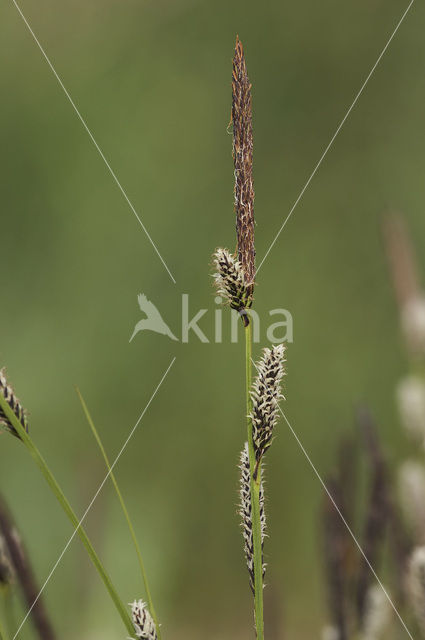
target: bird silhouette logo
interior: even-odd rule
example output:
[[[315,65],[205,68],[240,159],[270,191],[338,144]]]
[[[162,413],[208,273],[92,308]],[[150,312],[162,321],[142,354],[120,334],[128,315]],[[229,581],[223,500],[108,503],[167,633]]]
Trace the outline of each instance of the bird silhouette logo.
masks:
[[[178,341],[178,339],[172,332],[163,319],[160,313],[154,304],[150,301],[147,298],[144,294],[138,294],[138,303],[141,310],[147,317],[138,322],[135,327],[129,342],[131,342],[137,333],[144,330],[149,330],[164,335],[166,335],[174,341]]]

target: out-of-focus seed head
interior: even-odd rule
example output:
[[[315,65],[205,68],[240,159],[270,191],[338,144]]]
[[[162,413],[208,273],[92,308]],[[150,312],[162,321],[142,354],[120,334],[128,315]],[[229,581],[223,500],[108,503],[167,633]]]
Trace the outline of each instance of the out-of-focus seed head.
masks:
[[[340,640],[340,635],[339,631],[335,626],[331,625],[327,625],[322,629],[321,636],[321,640]]]
[[[411,605],[423,634],[425,634],[425,547],[421,546],[416,548],[413,552],[409,562],[407,578],[408,595]]]
[[[377,585],[372,585],[368,590],[366,596],[365,609],[362,634],[361,635],[361,640],[379,640],[385,637],[385,633],[391,620],[392,609],[390,603],[381,586]]]
[[[399,384],[397,390],[397,398],[401,422],[409,437],[421,442],[425,441],[425,383],[423,379],[417,376],[412,376],[405,377]]]
[[[407,300],[402,309],[401,318],[402,328],[409,348],[413,355],[425,356],[425,297],[424,293],[420,292],[417,295]]]
[[[406,520],[413,534],[416,544],[425,544],[425,467],[420,463],[413,460],[407,460],[401,466],[398,475],[398,486],[401,506]]]

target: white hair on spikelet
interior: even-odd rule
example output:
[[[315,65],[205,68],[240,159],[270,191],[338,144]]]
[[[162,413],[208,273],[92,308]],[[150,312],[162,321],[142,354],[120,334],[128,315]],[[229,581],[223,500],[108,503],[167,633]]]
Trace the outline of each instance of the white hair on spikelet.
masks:
[[[366,596],[365,610],[363,622],[363,631],[361,636],[362,640],[379,640],[384,637],[384,634],[391,620],[392,609],[390,603],[381,586],[377,585],[372,585],[368,590]]]
[[[255,593],[254,551],[253,542],[252,509],[250,486],[250,478],[251,476],[249,458],[248,443],[245,443],[244,447],[240,455],[240,463],[239,467],[241,472],[240,479],[240,508],[239,513],[241,517],[244,541],[244,548],[252,593]],[[264,505],[264,491],[263,484],[261,481],[259,494],[260,510],[261,534],[262,548],[264,543],[264,539],[266,535],[266,519]],[[263,562],[263,579],[265,575],[266,566]]]
[[[407,578],[408,596],[417,620],[423,634],[425,635],[425,546],[415,548],[409,560]]]
[[[331,625],[326,625],[322,630],[321,635],[321,639],[324,640],[340,640],[340,634],[338,630],[335,626]]]
[[[218,248],[214,254],[213,259],[216,270],[214,277],[218,295],[220,295],[229,303],[230,307],[240,312],[250,307],[252,303],[251,287],[247,281],[241,263],[226,249]]]
[[[146,604],[141,600],[132,602],[131,607],[132,619],[135,630],[136,637],[145,640],[157,640],[158,637],[156,627],[153,618],[149,612]]]
[[[407,521],[413,531],[416,543],[420,544],[425,543],[425,468],[421,463],[411,460],[407,460],[402,464],[398,473],[398,486],[401,506]]]
[[[285,349],[284,343],[263,350],[263,356],[256,365],[257,375],[252,386],[251,394],[252,408],[251,416],[253,428],[253,440],[257,460],[259,460],[271,445],[274,428],[277,422],[279,414],[279,400],[284,397],[281,392],[281,381],[284,375]]]
[[[423,442],[425,438],[425,382],[422,378],[412,375],[401,380],[397,388],[397,400],[401,422],[409,436],[415,439]]]

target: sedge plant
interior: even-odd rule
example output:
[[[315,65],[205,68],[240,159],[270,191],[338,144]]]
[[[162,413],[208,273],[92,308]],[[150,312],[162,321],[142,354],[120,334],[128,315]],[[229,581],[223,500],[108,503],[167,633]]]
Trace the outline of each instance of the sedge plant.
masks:
[[[254,233],[254,194],[252,170],[253,149],[251,85],[248,76],[242,43],[237,37],[233,61],[232,96],[233,153],[235,182],[234,195],[237,238],[237,248],[234,254],[223,248],[216,249],[213,258],[215,269],[214,279],[218,293],[233,310],[240,314],[244,326],[245,342],[245,374],[247,442],[244,446],[240,458],[240,506],[246,559],[251,587],[254,597],[255,625],[258,640],[264,640],[263,583],[265,571],[263,552],[266,522],[264,507],[264,490],[262,480],[262,460],[272,441],[274,428],[278,418],[278,403],[281,397],[281,381],[284,374],[284,344],[264,349],[262,359],[255,366],[257,374],[254,382],[252,376],[252,320],[250,316],[256,275]]]
[[[252,358],[252,320],[250,316],[256,276],[254,234],[254,193],[252,171],[253,146],[251,85],[248,78],[242,42],[237,37],[233,61],[232,98],[233,149],[235,184],[234,190],[237,238],[237,247],[235,253],[219,248],[214,252],[215,282],[218,292],[233,310],[239,314],[243,323],[245,339],[245,380],[247,440],[240,455],[240,511],[244,541],[244,548],[250,585],[254,598],[255,628],[258,640],[264,640],[263,592],[265,569],[263,551],[266,526],[262,464],[264,455],[271,445],[278,416],[282,379],[284,375],[285,349],[283,344],[264,349],[261,359],[255,364]],[[0,425],[22,442],[29,452],[83,543],[109,594],[128,632],[143,640],[160,640],[160,631],[139,546],[130,517],[101,440],[81,394],[78,392],[84,412],[104,459],[127,522],[137,555],[148,601],[136,600],[130,605],[131,617],[128,612],[82,526],[54,476],[29,434],[26,414],[9,384],[2,369],[0,373]],[[257,374],[253,380],[253,364]]]

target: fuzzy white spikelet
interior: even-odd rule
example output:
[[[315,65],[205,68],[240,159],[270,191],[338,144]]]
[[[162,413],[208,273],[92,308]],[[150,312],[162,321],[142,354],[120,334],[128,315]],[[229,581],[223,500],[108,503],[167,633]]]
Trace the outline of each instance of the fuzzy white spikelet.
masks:
[[[422,293],[408,300],[403,309],[401,318],[403,331],[407,342],[412,352],[417,353],[425,353],[425,295]]]
[[[420,378],[416,376],[410,376],[403,379],[399,384],[397,390],[397,399],[401,421],[409,436],[421,441],[425,440],[425,382]]]
[[[366,596],[366,605],[363,626],[362,640],[379,640],[383,638],[391,619],[392,610],[391,605],[382,588],[378,585],[374,585],[368,589]]]
[[[258,374],[253,384],[251,392],[252,408],[251,418],[253,426],[253,440],[257,459],[258,461],[271,445],[274,428],[277,422],[279,414],[279,400],[284,397],[281,392],[281,380],[285,374],[284,365],[285,346],[281,344],[270,348],[264,348],[262,357],[256,366]]]
[[[217,292],[229,303],[230,307],[240,312],[250,307],[252,303],[251,287],[247,283],[241,263],[226,249],[218,248],[214,254],[213,259],[216,270],[214,276]]]
[[[4,367],[0,371],[0,393],[26,431],[28,431],[28,426],[26,413],[16,396],[12,388],[8,383]],[[18,434],[14,427],[0,406],[0,427],[3,427],[13,435],[19,438]]]
[[[326,625],[322,630],[321,636],[322,640],[339,640],[340,636],[338,629],[335,626],[331,625]]]
[[[249,460],[248,443],[245,443],[244,447],[240,455],[240,463],[239,467],[241,472],[240,481],[240,508],[239,513],[241,517],[244,541],[244,549],[250,581],[251,590],[255,593],[254,554],[252,517],[250,483],[250,467]],[[266,519],[264,505],[264,491],[262,482],[261,481],[259,494],[260,506],[261,540],[263,546],[266,533]],[[263,562],[263,579],[265,574],[266,566]]]
[[[416,548],[413,552],[409,562],[407,582],[409,598],[416,617],[423,634],[425,634],[425,547],[421,546]]]
[[[145,640],[157,640],[157,632],[155,624],[151,615],[148,610],[147,605],[141,600],[133,602],[131,605],[132,619],[135,630],[136,637]]]
[[[402,464],[398,474],[398,485],[401,505],[406,519],[413,531],[415,539],[418,543],[425,543],[425,467],[417,461],[409,460]]]

